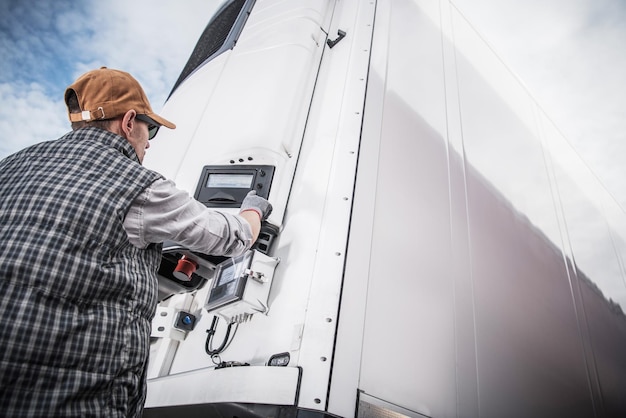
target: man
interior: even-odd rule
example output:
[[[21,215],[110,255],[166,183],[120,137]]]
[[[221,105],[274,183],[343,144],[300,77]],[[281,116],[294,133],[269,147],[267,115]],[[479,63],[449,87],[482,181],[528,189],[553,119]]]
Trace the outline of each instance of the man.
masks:
[[[173,240],[197,252],[231,256],[239,255],[251,247],[259,233],[261,222],[271,211],[270,203],[251,192],[243,202],[239,217],[209,210],[159,175],[141,165],[150,140],[161,125],[174,130],[175,125],[153,112],[142,88],[130,74],[104,67],[82,75],[66,90],[65,98],[73,131],[57,140],[35,145],[6,158],[0,164],[0,309],[3,325],[0,329],[0,410],[2,416],[121,416],[141,416],[145,396],[145,371],[149,349],[150,324],[155,311],[158,284],[156,274],[160,261],[162,240]]]

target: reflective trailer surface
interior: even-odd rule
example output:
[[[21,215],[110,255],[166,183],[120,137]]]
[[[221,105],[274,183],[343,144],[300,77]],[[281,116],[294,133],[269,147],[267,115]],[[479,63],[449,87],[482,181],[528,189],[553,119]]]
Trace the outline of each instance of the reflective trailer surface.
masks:
[[[381,96],[367,96],[379,103],[367,105],[361,153],[376,153],[377,183],[366,189],[357,187],[354,216],[367,212],[365,193],[375,193],[370,246],[371,250],[359,388],[369,395],[426,416],[537,417],[626,416],[626,217],[524,88],[448,1],[379,0],[369,84],[382,90]],[[383,109],[376,124],[367,119],[367,106]]]

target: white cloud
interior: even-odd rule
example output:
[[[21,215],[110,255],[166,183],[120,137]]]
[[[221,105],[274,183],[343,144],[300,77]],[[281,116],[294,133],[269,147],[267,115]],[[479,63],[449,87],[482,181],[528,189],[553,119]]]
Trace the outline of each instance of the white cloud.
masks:
[[[0,131],[3,136],[0,145],[0,158],[8,155],[28,145],[47,140],[55,139],[69,130],[69,122],[65,113],[65,108],[62,102],[51,99],[44,94],[43,88],[40,84],[34,83],[26,85],[12,85],[4,83],[0,85],[0,103],[4,103],[0,109]]]
[[[185,64],[203,30],[221,1],[217,0],[210,1],[190,0],[183,2],[161,2],[156,5],[154,1],[144,0],[137,0],[130,2],[123,0],[114,0],[107,2],[95,2],[91,11],[98,30],[92,33],[85,41],[94,47],[88,57],[76,66],[75,77],[87,70],[99,67],[103,65],[128,71],[136,77],[142,84],[155,109],[160,108]]]

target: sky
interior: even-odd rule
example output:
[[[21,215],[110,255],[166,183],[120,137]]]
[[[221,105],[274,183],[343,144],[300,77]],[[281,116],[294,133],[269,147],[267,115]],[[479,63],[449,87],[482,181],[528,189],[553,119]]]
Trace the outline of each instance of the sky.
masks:
[[[63,98],[64,89],[83,72],[102,66],[121,69],[132,73],[143,85],[156,113],[160,110],[202,31],[221,0],[109,0],[102,2],[90,0],[0,0],[0,159],[35,142],[57,138],[69,130]],[[626,209],[626,163],[626,22],[626,0],[451,0],[456,7],[519,78],[622,207]]]
[[[130,72],[141,83],[155,111],[159,111],[206,25],[221,0],[187,0],[181,1],[151,0],[110,0],[104,1],[80,0],[0,0],[0,105],[0,159],[31,144],[57,138],[70,130],[63,98],[65,89],[80,75],[89,70],[105,66]]]

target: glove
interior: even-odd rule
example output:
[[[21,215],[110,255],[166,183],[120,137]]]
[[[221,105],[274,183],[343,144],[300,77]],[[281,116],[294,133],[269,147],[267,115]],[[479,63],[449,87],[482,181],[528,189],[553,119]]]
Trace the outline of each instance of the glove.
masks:
[[[256,190],[251,190],[246,196],[242,202],[239,213],[249,210],[253,210],[259,214],[261,221],[266,220],[271,213],[273,208],[271,204],[265,199],[256,195]]]

